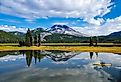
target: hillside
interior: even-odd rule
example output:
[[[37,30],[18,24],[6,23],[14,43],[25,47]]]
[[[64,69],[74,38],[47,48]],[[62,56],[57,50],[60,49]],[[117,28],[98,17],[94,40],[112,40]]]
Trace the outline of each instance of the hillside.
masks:
[[[7,32],[0,30],[0,43],[9,43],[7,42],[11,43],[10,42],[14,43],[19,41],[20,39],[16,36],[8,32]]]
[[[18,38],[20,39],[24,39],[25,37],[25,33],[20,32],[16,31],[12,31],[14,32],[8,32],[13,35],[14,35]]]
[[[115,32],[108,35],[108,37],[121,37],[121,31],[117,32]]]
[[[53,43],[51,42],[58,43],[70,43],[73,42],[71,43],[78,42],[89,42],[89,38],[87,37],[79,37],[71,35],[64,34],[60,34],[54,33],[56,34],[49,35],[44,38],[46,41],[44,42],[49,42]]]
[[[115,32],[108,35],[107,37],[111,42],[113,39],[113,42],[118,42],[116,43],[121,42],[121,31],[117,32]]]

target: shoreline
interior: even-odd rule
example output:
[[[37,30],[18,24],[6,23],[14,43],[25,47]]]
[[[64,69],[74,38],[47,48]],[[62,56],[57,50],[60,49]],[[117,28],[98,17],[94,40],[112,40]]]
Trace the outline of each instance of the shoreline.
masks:
[[[54,50],[69,51],[74,51],[89,52],[99,52],[114,53],[121,53],[121,47],[97,47],[83,46],[41,46],[39,47],[35,46],[27,47],[23,46],[25,47],[11,46],[0,46],[0,51],[11,51],[26,50]]]

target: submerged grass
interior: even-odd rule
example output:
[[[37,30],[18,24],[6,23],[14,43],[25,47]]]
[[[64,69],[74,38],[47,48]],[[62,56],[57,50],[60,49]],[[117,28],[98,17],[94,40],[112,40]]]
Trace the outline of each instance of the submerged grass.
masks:
[[[42,46],[38,47],[34,46],[28,47],[23,46],[25,47],[11,46],[0,46],[0,51],[8,51],[23,50],[54,50],[69,51],[74,51],[89,52],[102,52],[117,53],[121,53],[121,47],[96,47],[82,46]]]

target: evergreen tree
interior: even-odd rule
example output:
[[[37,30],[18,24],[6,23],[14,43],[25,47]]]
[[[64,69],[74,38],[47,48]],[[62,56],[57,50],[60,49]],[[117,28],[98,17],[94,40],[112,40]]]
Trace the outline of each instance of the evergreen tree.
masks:
[[[26,34],[26,39],[25,40],[26,46],[32,46],[32,35],[30,30],[29,28]]]
[[[93,46],[93,41],[91,36],[90,39],[90,46]]]
[[[30,37],[30,46],[34,45],[31,43],[33,43],[32,34]]]
[[[36,34],[34,37],[34,45],[37,46],[38,36]]]
[[[19,47],[22,47],[23,45],[22,41],[19,41]]]
[[[22,41],[22,45],[25,46],[25,41]]]
[[[97,46],[98,40],[98,36],[96,36],[96,41],[95,45]]]
[[[38,46],[42,45],[41,44],[41,37],[39,33],[38,35]]]
[[[23,41],[19,41],[19,47],[25,46],[25,42]]]

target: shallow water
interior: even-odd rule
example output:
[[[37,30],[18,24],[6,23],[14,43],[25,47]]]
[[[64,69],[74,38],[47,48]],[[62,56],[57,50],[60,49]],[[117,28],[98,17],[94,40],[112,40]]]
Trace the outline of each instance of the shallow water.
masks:
[[[74,52],[56,51],[15,51],[11,52],[0,52],[0,82],[121,82],[121,56],[120,54],[106,53],[85,52]],[[102,64],[109,64],[108,66],[106,65],[105,66],[99,64],[102,62],[104,63]],[[98,64],[100,65],[95,65],[94,64]]]

